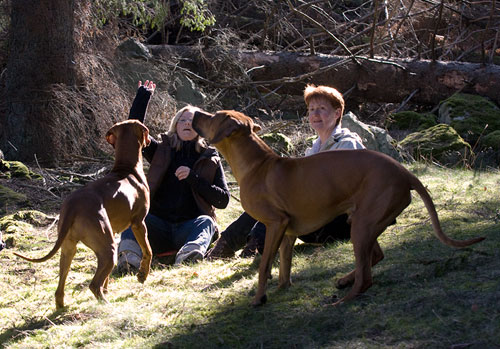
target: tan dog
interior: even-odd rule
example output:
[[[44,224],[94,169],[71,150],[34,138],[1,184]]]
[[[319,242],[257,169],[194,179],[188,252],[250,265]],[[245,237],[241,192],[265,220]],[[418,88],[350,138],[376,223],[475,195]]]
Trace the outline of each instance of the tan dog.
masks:
[[[114,240],[114,234],[119,233],[131,226],[135,236],[142,250],[143,255],[137,278],[142,284],[146,279],[149,273],[152,255],[151,248],[147,239],[147,231],[144,220],[149,208],[149,189],[143,169],[142,148],[149,144],[149,131],[142,123],[136,120],[127,120],[116,124],[107,132],[106,139],[115,149],[115,163],[110,173],[103,177],[70,194],[63,202],[58,223],[58,238],[52,250],[44,257],[37,259],[31,259],[15,253],[18,256],[32,262],[43,262],[53,257],[59,248],[61,248],[59,282],[55,295],[57,308],[64,308],[64,286],[76,248],[77,243],[81,241],[96,253],[98,261],[96,273],[89,286],[96,298],[100,300],[105,300],[104,295],[107,291],[109,276],[117,260],[117,246]]]
[[[416,190],[422,198],[429,213],[435,233],[442,243],[455,247],[463,247],[479,242],[482,238],[459,241],[447,237],[442,231],[432,199],[420,181],[400,164],[384,154],[367,150],[342,150],[323,152],[311,156],[299,158],[283,158],[276,155],[256,134],[260,127],[244,114],[234,111],[219,111],[214,115],[197,111],[194,116],[193,127],[197,132],[215,146],[228,162],[240,187],[241,202],[245,212],[266,225],[265,245],[259,268],[258,289],[252,304],[259,305],[266,302],[266,286],[275,254],[280,247],[279,287],[287,287],[291,284],[290,275],[292,251],[296,237],[315,231],[342,213],[348,213],[351,224],[351,237],[355,258],[355,269],[337,282],[339,288],[353,285],[347,295],[334,304],[347,301],[366,291],[372,284],[371,267],[383,259],[384,255],[377,241],[378,237],[411,202],[411,190]]]

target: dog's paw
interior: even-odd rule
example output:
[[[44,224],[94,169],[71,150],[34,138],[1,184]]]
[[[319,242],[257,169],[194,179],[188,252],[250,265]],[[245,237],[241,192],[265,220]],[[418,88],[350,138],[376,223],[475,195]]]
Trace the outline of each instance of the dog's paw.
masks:
[[[265,293],[263,296],[259,298],[255,298],[252,303],[251,305],[254,307],[256,307],[264,305],[267,301],[267,296]]]
[[[353,281],[347,280],[344,278],[340,278],[342,279],[338,279],[335,283],[336,288],[338,289],[342,289],[347,287],[353,284]]]
[[[143,272],[144,271],[139,271],[137,275],[137,279],[140,283],[144,283],[145,282],[147,277],[147,273]]]

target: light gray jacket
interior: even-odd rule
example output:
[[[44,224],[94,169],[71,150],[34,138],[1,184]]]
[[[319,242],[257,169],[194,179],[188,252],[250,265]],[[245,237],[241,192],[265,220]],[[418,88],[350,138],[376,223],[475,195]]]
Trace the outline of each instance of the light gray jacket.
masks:
[[[307,156],[315,154],[323,151],[345,149],[365,149],[361,139],[357,133],[352,132],[346,128],[342,128],[338,125],[333,131],[331,135],[322,146],[321,144],[319,136],[313,143],[312,147],[306,149],[305,155]]]

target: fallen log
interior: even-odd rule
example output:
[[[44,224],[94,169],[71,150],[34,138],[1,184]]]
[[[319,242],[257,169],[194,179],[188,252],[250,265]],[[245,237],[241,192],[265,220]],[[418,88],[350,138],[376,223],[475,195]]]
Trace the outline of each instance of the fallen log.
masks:
[[[313,55],[291,52],[230,51],[233,56],[249,70],[251,80],[248,84],[268,86],[269,90],[281,85],[280,93],[300,95],[306,83],[323,84],[334,86],[342,92],[349,92],[349,98],[366,102],[399,103],[411,96],[413,103],[435,105],[456,92],[470,93],[487,97],[500,106],[500,66],[491,64],[485,65],[477,63],[400,59],[369,58],[358,56],[337,56],[321,54]],[[217,51],[213,49],[202,49],[198,47],[163,45],[151,45],[150,48],[154,56],[161,57],[176,55],[200,63],[201,51],[206,60],[216,57]],[[241,87],[241,84],[233,86],[224,85],[224,87]]]

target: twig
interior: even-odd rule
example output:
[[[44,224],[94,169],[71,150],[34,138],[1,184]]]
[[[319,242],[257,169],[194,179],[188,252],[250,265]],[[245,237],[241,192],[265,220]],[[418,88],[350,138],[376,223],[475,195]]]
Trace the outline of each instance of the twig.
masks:
[[[344,49],[349,56],[356,64],[360,65],[360,64],[356,59],[356,58],[345,44],[340,40],[332,33],[320,23],[315,20],[303,12],[294,7],[290,0],[287,0],[289,7],[292,11],[293,12],[298,14],[319,28],[329,35],[332,38]]]
[[[415,89],[415,90],[411,92],[409,96],[404,100],[396,110],[395,112],[397,113],[397,112],[401,111],[404,107],[415,94],[421,90],[419,89]]]

